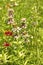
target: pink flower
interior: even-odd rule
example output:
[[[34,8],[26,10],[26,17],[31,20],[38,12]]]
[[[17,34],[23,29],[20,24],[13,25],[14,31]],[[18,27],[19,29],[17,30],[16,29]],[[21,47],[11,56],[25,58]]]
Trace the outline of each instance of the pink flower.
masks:
[[[15,21],[11,18],[8,19],[8,24],[13,24],[13,21]]]

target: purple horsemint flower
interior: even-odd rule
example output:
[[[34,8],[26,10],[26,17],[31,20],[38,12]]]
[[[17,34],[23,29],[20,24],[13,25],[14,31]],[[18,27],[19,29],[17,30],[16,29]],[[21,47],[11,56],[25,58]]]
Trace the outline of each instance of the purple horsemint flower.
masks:
[[[14,23],[14,19],[10,18],[8,20],[8,24],[13,24]]]
[[[26,18],[22,18],[21,21],[21,26],[19,27],[23,28],[26,28],[27,27],[26,22]]]
[[[20,38],[18,37],[20,36],[16,33],[12,36],[16,39]]]
[[[12,9],[8,9],[8,15],[9,17],[13,17],[14,10]]]
[[[28,26],[23,22],[22,21],[20,28],[26,28]]]

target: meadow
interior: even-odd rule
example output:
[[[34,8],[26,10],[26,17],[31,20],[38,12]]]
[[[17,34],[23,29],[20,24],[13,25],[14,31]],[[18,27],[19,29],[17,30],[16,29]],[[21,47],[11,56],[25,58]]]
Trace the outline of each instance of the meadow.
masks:
[[[43,65],[43,0],[0,0],[0,65]]]

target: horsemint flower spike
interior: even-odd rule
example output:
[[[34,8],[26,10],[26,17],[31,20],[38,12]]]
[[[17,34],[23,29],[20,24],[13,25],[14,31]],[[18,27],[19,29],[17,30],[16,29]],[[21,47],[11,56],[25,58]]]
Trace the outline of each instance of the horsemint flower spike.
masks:
[[[9,17],[13,17],[14,10],[10,8],[9,10],[8,8],[8,15]]]
[[[26,28],[27,27],[26,22],[26,18],[22,18],[21,21],[21,26],[19,27],[23,28]]]
[[[8,20],[8,24],[13,24],[14,23],[14,19],[10,17]]]
[[[10,8],[9,10],[8,8],[8,24],[13,24],[14,22],[13,16],[14,10]]]

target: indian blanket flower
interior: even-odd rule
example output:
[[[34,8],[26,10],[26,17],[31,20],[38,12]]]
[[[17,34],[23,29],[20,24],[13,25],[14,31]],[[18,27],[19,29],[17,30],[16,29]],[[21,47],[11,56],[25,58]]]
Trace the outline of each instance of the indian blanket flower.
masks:
[[[12,31],[5,31],[5,35],[9,36],[13,36],[11,35],[13,34]]]
[[[10,44],[6,42],[5,41],[3,45],[6,47],[10,46]]]

